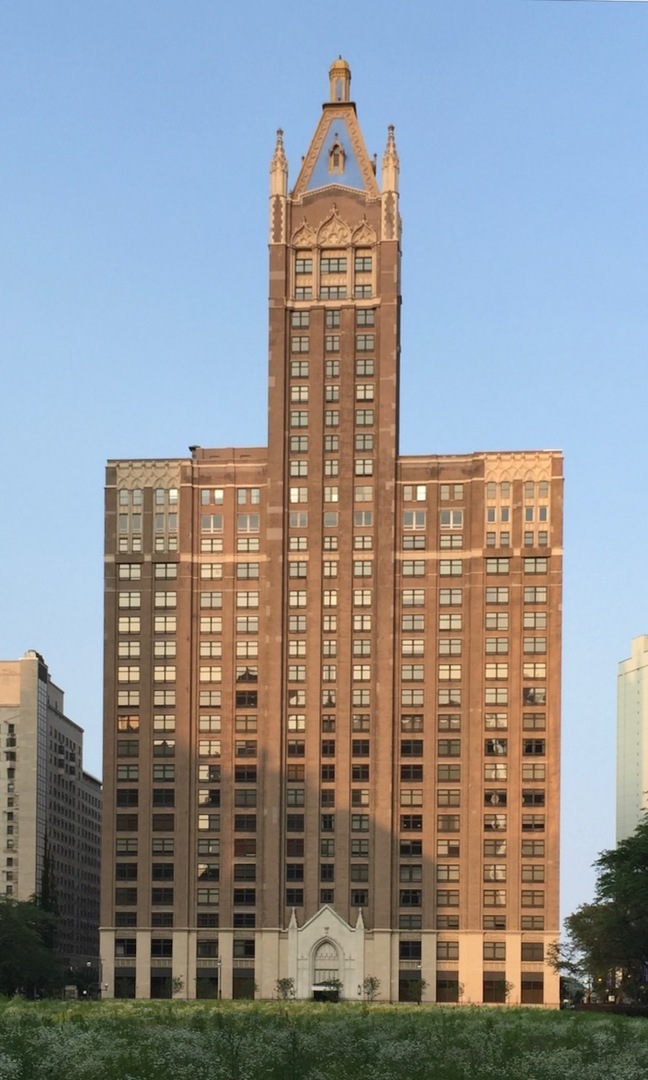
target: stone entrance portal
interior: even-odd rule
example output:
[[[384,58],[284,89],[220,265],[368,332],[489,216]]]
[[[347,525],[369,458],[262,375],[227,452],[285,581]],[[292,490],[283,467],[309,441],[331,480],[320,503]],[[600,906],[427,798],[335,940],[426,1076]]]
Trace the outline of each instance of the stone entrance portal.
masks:
[[[340,999],[357,1000],[357,987],[362,984],[364,973],[365,949],[365,929],[361,913],[354,928],[336,913],[332,907],[326,905],[301,927],[297,923],[296,913],[293,911],[288,930],[289,950],[289,975],[294,981],[297,999],[336,1000]]]

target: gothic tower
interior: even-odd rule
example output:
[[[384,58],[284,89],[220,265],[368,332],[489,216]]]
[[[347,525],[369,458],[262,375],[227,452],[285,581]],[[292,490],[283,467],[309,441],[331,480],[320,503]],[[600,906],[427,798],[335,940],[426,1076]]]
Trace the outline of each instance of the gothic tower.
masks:
[[[406,457],[399,454],[400,268],[399,161],[390,126],[379,175],[366,149],[350,93],[351,69],[340,57],[330,68],[329,96],[292,190],[281,130],[270,166],[268,448],[192,449],[191,460],[110,462],[107,475],[106,582],[105,805],[102,928],[104,979],[117,996],[170,996],[173,978],[181,978],[186,996],[273,996],[277,978],[290,978],[299,999],[328,994],[333,986],[354,1000],[367,975],[377,977],[383,999],[470,1000],[558,1003],[558,981],[546,964],[546,946],[558,933],[558,819],[562,460],[558,451],[492,452]]]

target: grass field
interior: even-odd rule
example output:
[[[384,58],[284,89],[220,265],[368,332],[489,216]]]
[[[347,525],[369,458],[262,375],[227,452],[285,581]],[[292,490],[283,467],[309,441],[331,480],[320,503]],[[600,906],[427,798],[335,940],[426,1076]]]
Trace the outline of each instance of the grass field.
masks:
[[[648,1075],[648,1020],[625,1017],[509,1008],[328,1005],[289,1003],[202,1003],[163,1002],[35,1003],[12,1001],[0,1003],[0,1080],[487,1080],[645,1080]]]

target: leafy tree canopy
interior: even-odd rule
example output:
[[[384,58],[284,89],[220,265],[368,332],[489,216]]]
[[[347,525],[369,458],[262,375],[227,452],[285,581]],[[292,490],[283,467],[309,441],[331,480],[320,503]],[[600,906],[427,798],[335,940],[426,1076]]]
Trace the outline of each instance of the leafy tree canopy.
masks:
[[[49,992],[59,980],[59,964],[50,943],[54,938],[55,917],[32,902],[19,902],[5,896],[0,896],[0,994],[7,996],[20,993],[28,997],[40,996]]]
[[[553,944],[549,959],[555,968],[564,974],[587,980],[599,997],[611,992],[631,1000],[648,1000],[648,817],[645,817],[631,836],[620,842],[616,848],[602,852],[595,864],[598,875],[594,902],[581,906],[565,920],[567,935],[565,941]]]

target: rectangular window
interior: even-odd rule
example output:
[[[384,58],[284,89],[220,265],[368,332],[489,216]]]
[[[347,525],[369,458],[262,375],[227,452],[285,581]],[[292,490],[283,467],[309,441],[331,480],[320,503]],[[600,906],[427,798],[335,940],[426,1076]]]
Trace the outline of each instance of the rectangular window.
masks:
[[[508,705],[508,688],[504,687],[487,687],[485,690],[485,695],[484,699],[486,705]]]
[[[486,574],[492,575],[496,574],[503,575],[508,575],[510,571],[510,558],[488,558],[485,560],[486,566]]]
[[[129,608],[135,608],[137,609],[141,607],[141,594],[138,592],[120,592],[118,595],[118,606],[120,609]]]
[[[347,259],[343,256],[320,256],[320,270],[322,274],[341,273],[346,273],[347,267]]]
[[[441,529],[450,529],[461,528],[463,525],[463,510],[453,510],[445,509],[440,512],[440,525]]]

